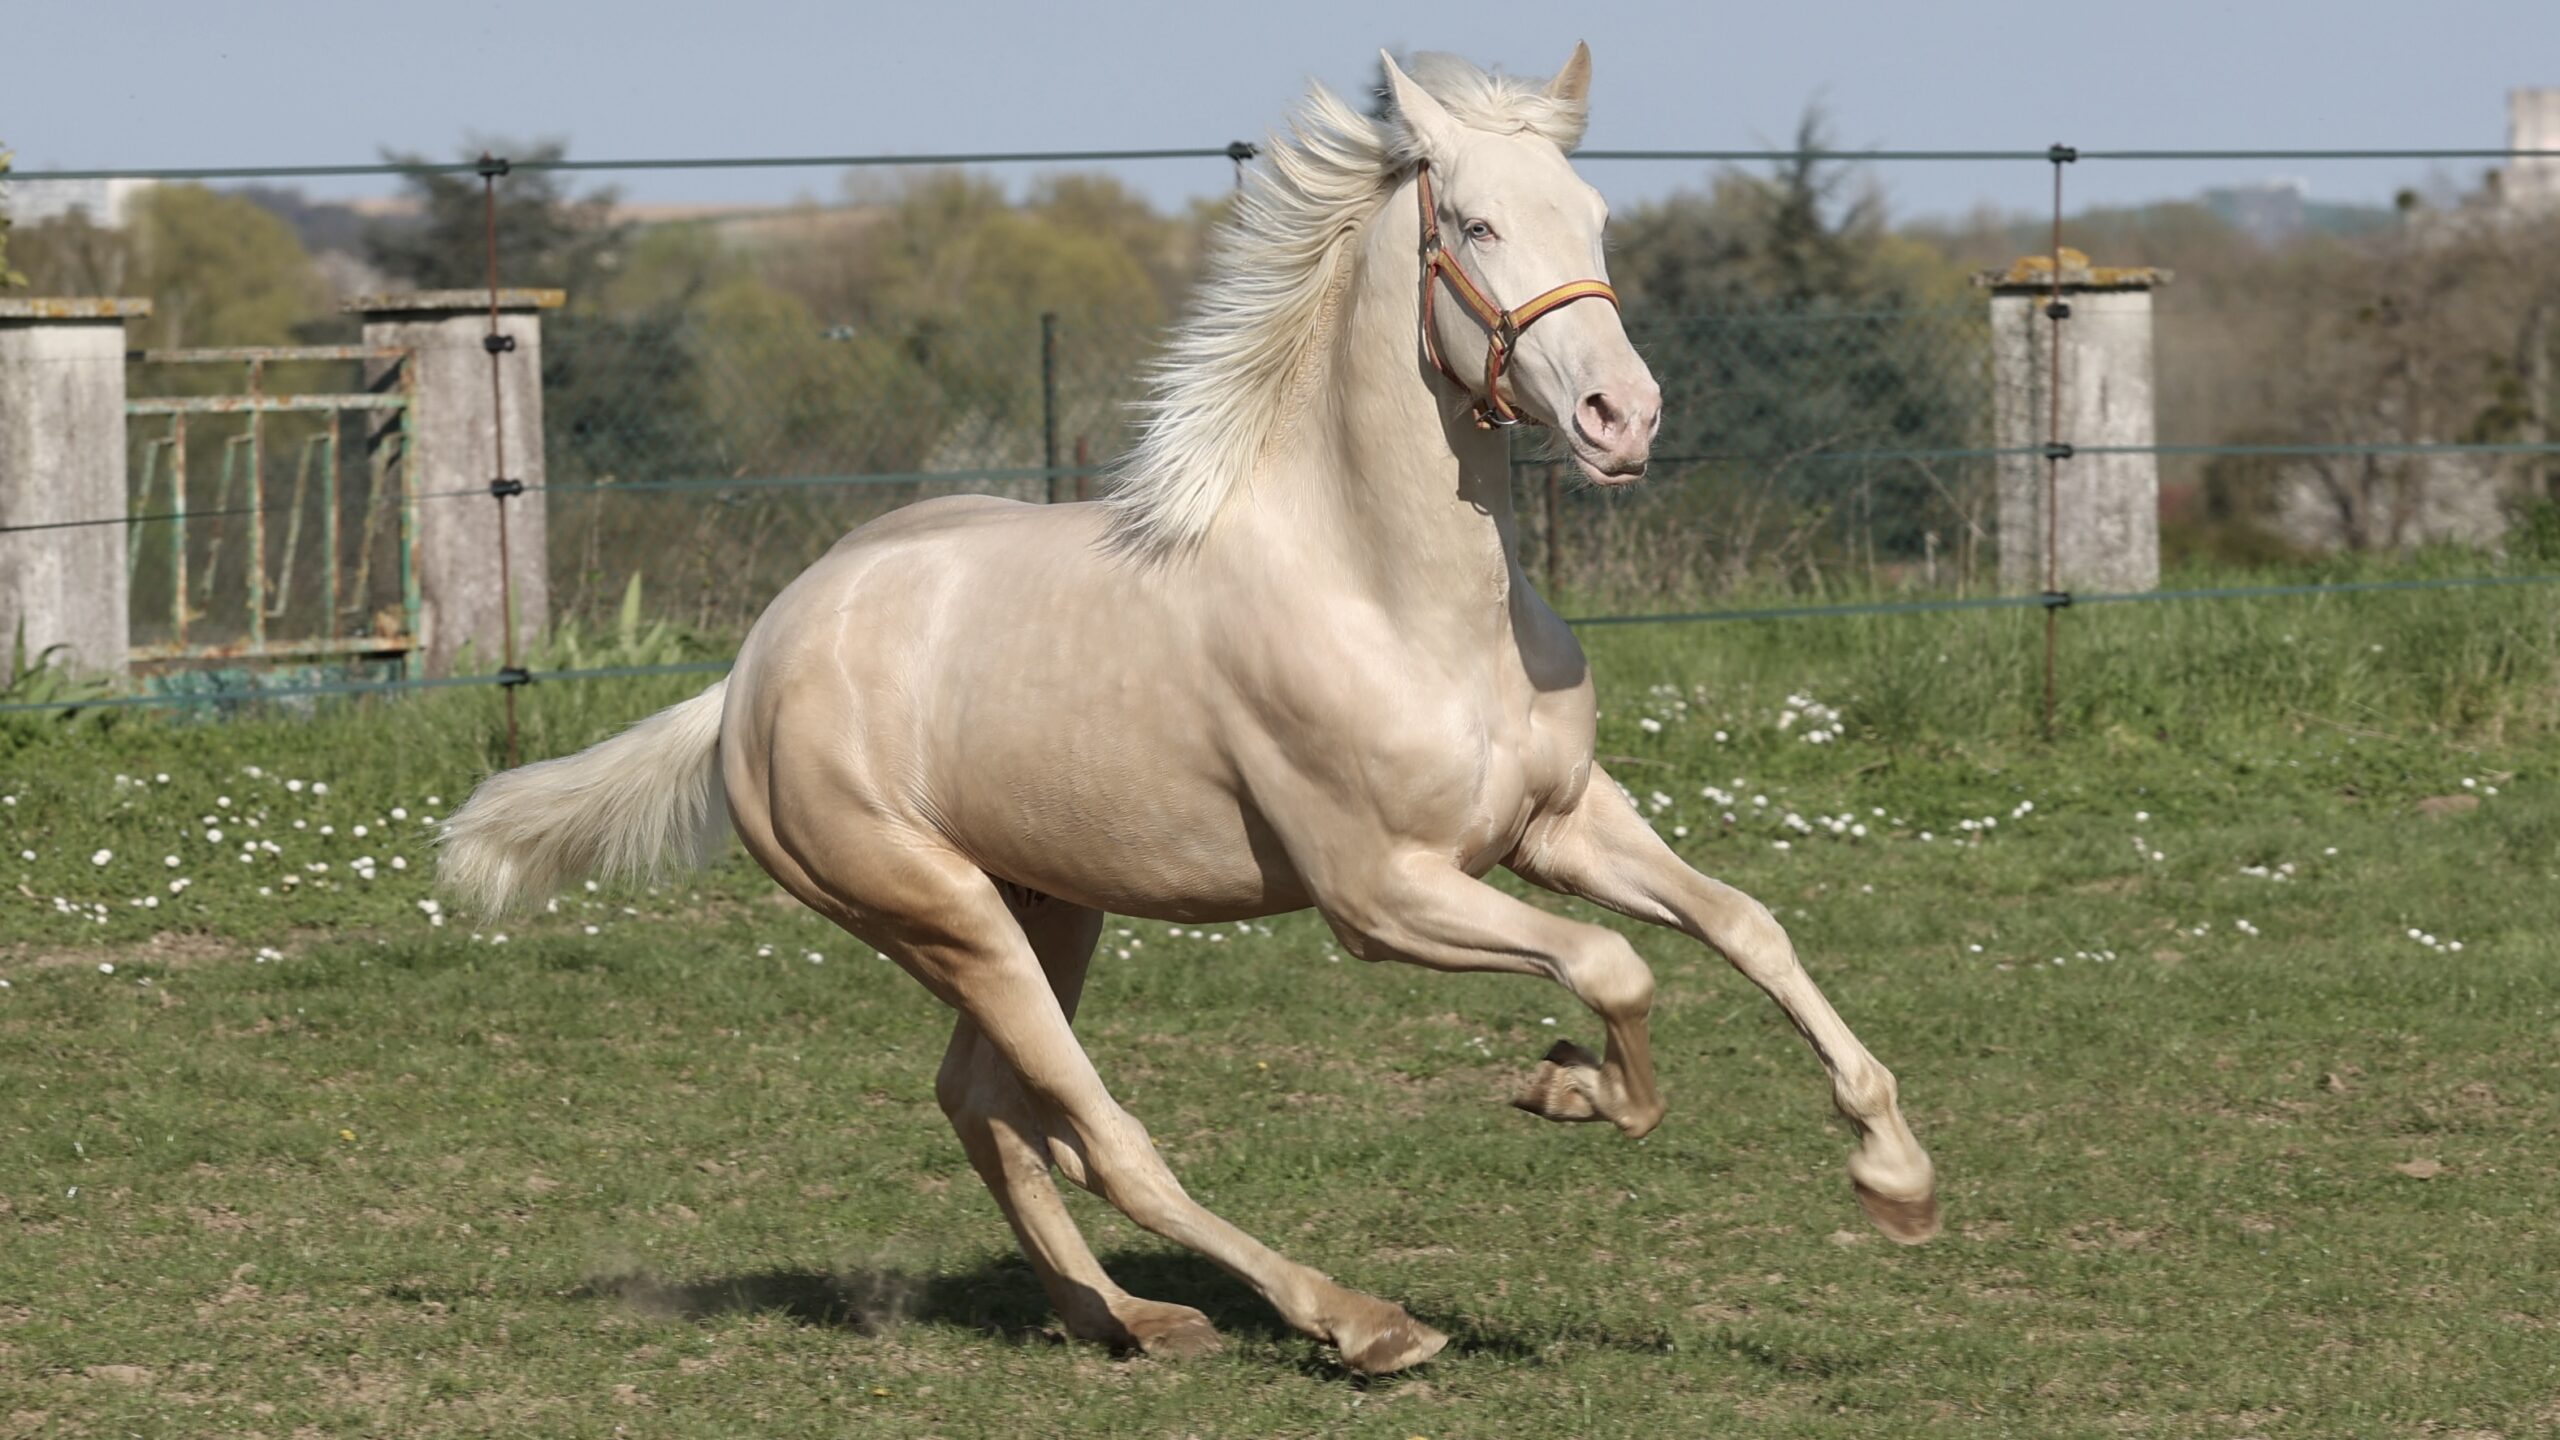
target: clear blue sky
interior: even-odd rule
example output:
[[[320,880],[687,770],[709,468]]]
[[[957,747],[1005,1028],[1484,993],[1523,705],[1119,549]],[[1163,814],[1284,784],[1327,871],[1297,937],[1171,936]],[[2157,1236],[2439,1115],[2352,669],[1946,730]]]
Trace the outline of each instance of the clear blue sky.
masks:
[[[1594,47],[1593,147],[1737,148],[1784,141],[1809,99],[1827,104],[1843,144],[1902,148],[2464,146],[2502,146],[2508,87],[2560,84],[2560,0],[2332,0],[2328,3],[1685,3],[1279,0],[1266,4],[804,0],[443,0],[424,7],[192,0],[13,4],[0,33],[0,131],[22,168],[367,162],[386,145],[450,158],[468,135],[565,136],[578,157],[1215,145],[1262,135],[1313,81],[1356,90],[1378,46],[1452,50],[1520,72],[1548,73],[1581,37]],[[2379,202],[2432,174],[2425,164],[2083,164],[2069,178],[2075,202],[2191,195],[2206,185],[2297,175],[2316,199]],[[1879,168],[1895,214],[1956,214],[1980,202],[2029,211],[2045,203],[2047,173],[2038,165],[1906,164]],[[622,175],[626,194],[650,200],[773,200],[838,193],[833,172],[785,171]],[[1592,163],[1589,176],[1622,203],[1701,181],[1705,166]],[[1162,203],[1225,186],[1224,161],[1136,163],[1125,175]],[[325,180],[305,187],[325,195],[380,188]],[[2469,181],[2478,165],[2433,166],[2433,175]]]

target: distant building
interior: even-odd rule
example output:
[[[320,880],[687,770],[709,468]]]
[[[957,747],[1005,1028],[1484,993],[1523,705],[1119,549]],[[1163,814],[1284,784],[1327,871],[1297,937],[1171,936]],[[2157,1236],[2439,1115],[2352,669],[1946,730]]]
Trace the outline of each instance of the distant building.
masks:
[[[2515,89],[2508,93],[2509,126],[2508,149],[2560,152],[2560,86]],[[2504,204],[2532,212],[2560,211],[2560,154],[2513,158],[2499,173],[2499,194]]]
[[[85,213],[91,223],[113,230],[128,228],[136,202],[158,182],[133,179],[73,180],[34,180],[21,178],[0,182],[0,212],[7,213],[15,224],[31,225],[68,216],[76,212]]]

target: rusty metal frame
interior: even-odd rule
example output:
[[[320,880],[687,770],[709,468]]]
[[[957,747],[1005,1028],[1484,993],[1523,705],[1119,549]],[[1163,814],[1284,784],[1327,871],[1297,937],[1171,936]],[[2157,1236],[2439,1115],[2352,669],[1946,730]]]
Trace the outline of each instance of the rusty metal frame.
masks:
[[[128,351],[127,360],[146,364],[239,365],[246,371],[242,394],[137,397],[126,401],[128,417],[166,417],[167,433],[144,440],[137,510],[170,527],[171,641],[130,648],[137,664],[302,657],[360,657],[404,660],[418,649],[422,607],[417,565],[419,472],[415,462],[417,379],[412,351],[398,347],[341,345],[222,347]],[[190,579],[211,594],[236,481],[244,469],[248,549],[245,641],[220,645],[191,643],[188,623],[205,615],[187,604]],[[225,438],[220,497],[209,520],[215,529],[203,575],[190,577],[186,441],[191,417],[243,416],[243,433]],[[265,416],[294,413],[326,415],[327,429],[303,439],[292,485],[291,511],[284,531],[284,569],[269,593]],[[313,464],[321,466],[325,588],[322,635],[271,637],[267,621],[283,616],[291,595],[291,567],[299,550]],[[381,418],[365,430],[371,480],[351,601],[344,580],[339,501],[344,418],[349,411]],[[369,627],[364,598],[370,585],[372,554],[388,514],[396,513],[401,616],[395,634],[340,633],[348,614]],[[266,366],[310,362],[381,363],[388,367],[367,389],[341,393],[268,393]],[[165,508],[152,512],[149,502],[162,477],[161,452],[167,452]],[[138,562],[142,546],[138,527],[128,557]]]

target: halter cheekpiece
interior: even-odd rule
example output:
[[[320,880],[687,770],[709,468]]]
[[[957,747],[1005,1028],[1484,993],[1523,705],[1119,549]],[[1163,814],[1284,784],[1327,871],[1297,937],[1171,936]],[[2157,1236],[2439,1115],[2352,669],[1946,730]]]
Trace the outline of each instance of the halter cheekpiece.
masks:
[[[1470,383],[1445,361],[1435,338],[1433,319],[1438,280],[1444,276],[1457,297],[1487,330],[1487,365],[1481,396],[1473,398],[1473,414],[1479,429],[1515,426],[1524,418],[1502,398],[1499,388],[1501,374],[1522,333],[1538,319],[1577,300],[1597,298],[1618,306],[1616,291],[1603,280],[1583,279],[1559,285],[1510,310],[1500,306],[1470,277],[1442,240],[1427,160],[1417,165],[1417,192],[1421,213],[1421,341],[1428,357],[1436,368],[1467,392]]]

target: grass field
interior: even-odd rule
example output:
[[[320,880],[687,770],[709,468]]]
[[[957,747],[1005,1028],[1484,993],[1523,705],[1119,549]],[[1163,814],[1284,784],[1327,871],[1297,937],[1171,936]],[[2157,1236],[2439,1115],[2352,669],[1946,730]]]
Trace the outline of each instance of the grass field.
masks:
[[[1868,1232],[1850,1197],[1818,1067],[1772,1006],[1712,956],[1663,931],[1629,930],[1661,978],[1656,1035],[1672,1117],[1647,1141],[1539,1122],[1501,1103],[1551,1040],[1599,1030],[1552,986],[1347,962],[1304,917],[1214,932],[1115,924],[1079,1029],[1196,1196],[1289,1254],[1409,1306],[1455,1340],[1410,1376],[1358,1382],[1221,1274],[1072,1196],[1104,1260],[1133,1291],[1206,1308],[1231,1344],[1205,1361],[1124,1361],[1063,1341],[930,1096],[946,1018],[886,962],[785,904],[740,860],[662,892],[581,894],[506,932],[427,910],[430,828],[491,762],[495,702],[454,694],[206,724],[128,715],[0,730],[0,1435],[1507,1435],[2530,1436],[2560,1431],[2560,670],[2551,596],[2501,593],[2173,607],[2069,618],[2062,739],[2035,738],[2033,616],[1999,614],[1593,633],[1609,762],[1683,851],[1776,907],[1827,992],[1889,1066],[1942,1172],[1948,1233],[1908,1251]],[[684,691],[634,682],[528,695],[529,753],[572,748]]]

